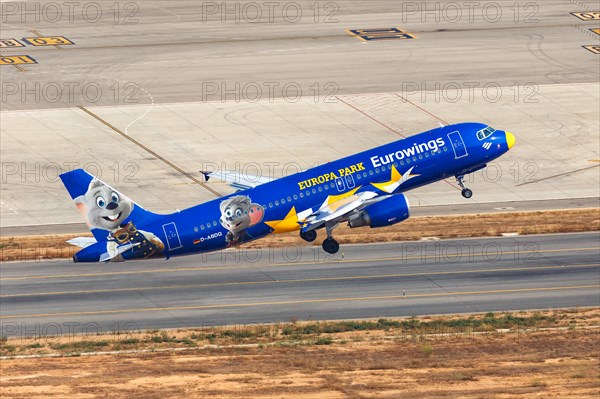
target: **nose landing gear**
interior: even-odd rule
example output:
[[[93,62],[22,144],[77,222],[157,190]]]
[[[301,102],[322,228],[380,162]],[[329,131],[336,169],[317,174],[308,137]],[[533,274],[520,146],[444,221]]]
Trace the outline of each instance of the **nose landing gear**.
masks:
[[[461,193],[463,197],[468,199],[472,197],[473,193],[472,190],[469,189],[465,187],[464,182],[464,175],[458,175],[460,176],[456,176],[456,178],[457,182],[462,189]]]

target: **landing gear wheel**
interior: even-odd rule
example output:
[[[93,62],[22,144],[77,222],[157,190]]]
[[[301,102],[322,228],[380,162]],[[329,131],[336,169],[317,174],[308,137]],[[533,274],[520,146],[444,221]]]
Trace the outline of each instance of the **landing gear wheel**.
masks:
[[[323,241],[322,246],[323,250],[328,253],[330,254],[334,254],[338,252],[339,250],[339,244],[335,239],[331,238],[328,238]]]
[[[464,176],[456,176],[457,183],[458,183],[462,190],[461,193],[463,197],[468,199],[472,197],[473,194],[472,190],[469,189],[465,187],[464,182]]]
[[[317,237],[317,232],[314,230],[310,230],[312,231],[302,232],[300,233],[300,237],[304,240],[308,242],[313,242]]]

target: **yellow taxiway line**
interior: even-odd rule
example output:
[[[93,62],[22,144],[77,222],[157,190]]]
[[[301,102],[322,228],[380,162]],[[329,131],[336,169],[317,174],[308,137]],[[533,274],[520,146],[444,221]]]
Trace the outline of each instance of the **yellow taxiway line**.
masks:
[[[167,269],[150,269],[115,272],[108,272],[73,274],[51,275],[35,275],[12,277],[6,277],[0,278],[0,282],[7,281],[46,279],[75,278],[94,277],[126,275],[130,275],[154,273],[170,273],[192,271],[221,270],[236,269],[259,268],[269,268],[291,266],[323,265],[328,263],[345,264],[368,262],[402,261],[420,259],[442,258],[440,255],[417,255],[413,256],[393,257],[385,258],[341,259],[333,259],[328,262],[323,261],[305,262],[287,262],[268,264],[229,265],[205,267],[190,267]],[[567,252],[592,251],[600,251],[598,247],[586,247],[582,248],[569,248],[541,250],[537,252],[533,251],[498,251],[495,255],[526,255],[534,253],[548,253]],[[475,257],[490,256],[486,253],[475,254],[469,252],[468,257]]]
[[[357,301],[386,300],[401,299],[442,297],[463,295],[477,295],[550,291],[588,289],[600,289],[600,285],[581,285],[579,286],[568,286],[495,290],[481,291],[468,291],[402,295],[393,295],[361,297],[328,298],[316,299],[297,300],[279,301],[268,301],[264,302],[203,305],[163,307],[141,308],[72,312],[52,313],[28,314],[0,316],[0,319],[33,318],[70,316],[99,315],[148,312],[170,311],[193,310],[228,308],[240,308],[264,306],[304,304],[334,302]]]
[[[192,284],[136,287],[104,289],[47,292],[0,295],[0,299],[10,298],[62,295],[87,294],[146,291],[155,290],[178,289],[220,287],[233,286],[256,285],[283,284],[293,284],[311,282],[342,281],[361,280],[386,278],[410,277],[444,275],[453,275],[500,272],[533,271],[543,270],[566,269],[596,267],[600,266],[600,263],[582,264],[562,266],[537,266],[521,268],[500,268],[476,270],[442,271],[437,271],[417,273],[404,273],[354,276],[330,277],[294,279],[250,281],[215,283]]]

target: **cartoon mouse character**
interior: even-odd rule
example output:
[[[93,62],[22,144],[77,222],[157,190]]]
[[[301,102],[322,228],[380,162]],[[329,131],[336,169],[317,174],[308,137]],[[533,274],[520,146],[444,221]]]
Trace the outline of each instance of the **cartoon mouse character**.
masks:
[[[264,210],[262,206],[256,203],[252,203],[250,197],[241,195],[237,195],[229,198],[221,202],[220,207],[221,215],[220,222],[222,226],[228,230],[226,238],[228,245],[235,245],[241,243],[249,236],[246,230],[262,221],[264,214]]]
[[[161,254],[164,249],[164,244],[157,236],[150,232],[138,230],[132,222],[124,223],[133,210],[134,204],[131,200],[121,195],[97,179],[92,179],[85,194],[75,198],[76,204],[87,223],[90,227],[109,231],[107,239],[107,252],[111,260],[122,260],[122,258],[145,258]],[[132,243],[134,247],[119,255],[119,246]]]

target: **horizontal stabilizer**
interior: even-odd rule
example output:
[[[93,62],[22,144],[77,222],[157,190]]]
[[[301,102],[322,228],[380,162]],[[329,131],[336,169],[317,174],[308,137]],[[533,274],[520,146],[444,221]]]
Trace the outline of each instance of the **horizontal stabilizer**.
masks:
[[[67,243],[83,248],[87,247],[87,246],[95,244],[97,242],[95,238],[91,237],[77,237],[67,241]]]
[[[273,179],[264,176],[252,175],[235,171],[222,170],[213,172],[203,171],[199,171],[204,175],[205,181],[209,181],[210,178],[214,178],[228,183],[232,187],[238,190],[250,189],[273,180]]]

